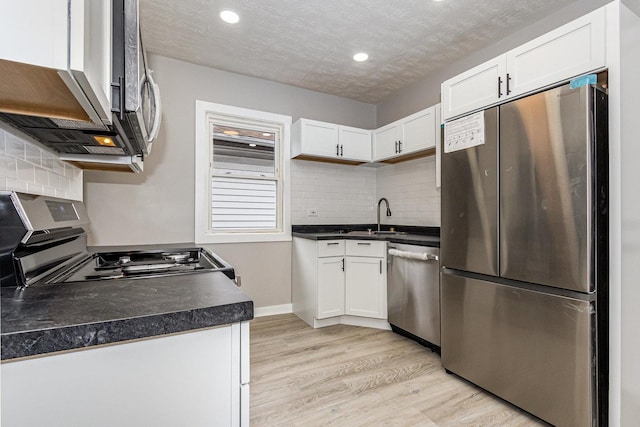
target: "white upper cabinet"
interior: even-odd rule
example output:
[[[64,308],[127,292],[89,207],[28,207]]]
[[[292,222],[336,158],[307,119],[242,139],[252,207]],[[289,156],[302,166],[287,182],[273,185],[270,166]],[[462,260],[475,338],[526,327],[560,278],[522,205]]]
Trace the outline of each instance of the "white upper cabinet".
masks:
[[[300,155],[305,155],[323,157],[335,157],[339,155],[339,136],[338,125],[334,124],[304,119],[300,119],[293,124],[292,131],[292,157],[296,157]]]
[[[477,66],[454,77],[444,82],[441,87],[442,112],[443,118],[447,119],[494,103],[505,97],[503,80],[506,75],[506,60],[505,56],[500,56]]]
[[[436,127],[435,114],[436,107],[430,107],[402,119],[403,138],[401,139],[400,154],[408,154],[423,150],[435,148],[436,135],[435,128]]]
[[[509,95],[519,95],[605,66],[605,9],[599,9],[595,11],[510,51],[506,53],[507,69],[510,77],[509,86]]]
[[[367,162],[371,160],[371,132],[367,130],[349,127],[301,118],[292,125],[292,157],[311,157],[331,159],[338,161],[344,161]]]
[[[321,160],[355,164],[376,161],[383,161],[392,162],[405,160],[411,158],[418,153],[430,154],[430,150],[434,150],[440,137],[439,120],[435,117],[439,114],[440,104],[437,104],[373,131],[301,118],[292,125],[292,158],[312,160],[316,159]]]
[[[28,76],[23,80],[29,82],[1,91],[10,98],[0,100],[3,111],[91,121],[97,124],[111,124],[111,64],[112,22],[111,1],[72,0],[24,0],[4,3],[0,19],[0,69],[5,73],[16,73]],[[35,110],[22,110],[11,96],[37,106]]]
[[[605,10],[601,8],[495,58],[456,76],[444,82],[441,87],[443,120],[448,120],[471,111],[557,83],[588,72],[600,69],[605,67]]]
[[[395,122],[377,129],[373,132],[373,142],[374,160],[376,161],[393,157],[399,154],[399,146],[402,136],[402,132],[401,123]]]
[[[374,161],[387,160],[395,158],[399,158],[422,151],[429,150],[435,148],[437,135],[436,130],[436,111],[440,108],[439,104],[418,112],[378,129],[374,131]]]
[[[339,128],[339,135],[340,151],[341,157],[347,160],[354,160],[371,161],[371,142],[372,138],[371,131],[358,128],[349,127],[340,125]]]

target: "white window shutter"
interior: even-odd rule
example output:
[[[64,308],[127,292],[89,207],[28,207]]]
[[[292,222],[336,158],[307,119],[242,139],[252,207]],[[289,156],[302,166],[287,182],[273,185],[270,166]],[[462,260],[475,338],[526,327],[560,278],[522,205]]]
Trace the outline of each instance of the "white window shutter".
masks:
[[[214,176],[211,183],[211,230],[265,230],[277,228],[277,205],[278,199],[277,180],[273,179],[220,177]]]

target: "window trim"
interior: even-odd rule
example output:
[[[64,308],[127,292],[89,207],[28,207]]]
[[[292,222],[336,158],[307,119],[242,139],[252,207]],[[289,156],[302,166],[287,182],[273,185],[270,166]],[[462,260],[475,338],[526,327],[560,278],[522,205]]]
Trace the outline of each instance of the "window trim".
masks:
[[[195,220],[194,241],[198,244],[291,241],[290,188],[290,136],[292,120],[291,116],[283,115],[197,100],[195,104],[196,115],[195,152]],[[215,114],[242,117],[252,120],[276,123],[282,127],[280,154],[281,179],[282,187],[281,194],[282,198],[278,207],[282,216],[282,230],[257,232],[253,231],[214,232],[209,229],[209,220],[211,184],[210,168],[211,150],[209,141],[211,116]]]

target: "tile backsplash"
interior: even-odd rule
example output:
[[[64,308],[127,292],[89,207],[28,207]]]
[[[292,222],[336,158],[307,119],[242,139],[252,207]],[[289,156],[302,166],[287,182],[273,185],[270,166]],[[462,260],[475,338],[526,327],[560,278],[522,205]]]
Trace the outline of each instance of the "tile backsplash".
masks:
[[[292,224],[335,224],[368,223],[375,222],[376,215],[374,208],[376,201],[376,172],[374,168],[298,160],[291,160],[291,198],[292,202],[291,213]],[[310,210],[315,210],[317,216],[310,216]]]
[[[355,166],[296,160],[291,161],[292,203],[291,216],[292,224],[333,224],[376,223],[376,205],[379,198],[385,197],[389,200],[392,216],[387,218],[382,210],[381,223],[386,224],[396,224],[420,226],[440,226],[440,191],[435,186],[435,155],[400,163],[379,167]]]
[[[83,194],[83,175],[81,169],[60,160],[50,152],[29,141],[4,130],[0,128],[0,190],[11,190],[34,194],[51,196],[76,200],[82,200]]]
[[[435,169],[435,156],[431,156],[385,166],[377,169],[376,182],[376,199],[386,197],[389,201],[393,217],[386,217],[381,213],[381,222],[384,223],[417,226],[440,226],[440,190],[436,188]]]

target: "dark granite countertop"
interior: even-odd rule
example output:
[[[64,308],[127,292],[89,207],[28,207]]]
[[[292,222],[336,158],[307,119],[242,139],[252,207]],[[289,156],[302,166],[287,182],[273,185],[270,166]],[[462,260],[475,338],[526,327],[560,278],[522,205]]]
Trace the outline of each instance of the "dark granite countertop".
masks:
[[[292,237],[298,237],[314,240],[334,240],[338,239],[359,240],[373,240],[388,241],[394,243],[436,247],[440,247],[439,227],[390,226],[386,225],[381,229],[388,231],[390,227],[394,228],[397,234],[369,234],[368,229],[375,230],[378,226],[367,224],[350,224],[348,225],[294,225],[292,228]]]
[[[202,273],[162,277],[98,281],[44,285],[36,285],[25,289],[1,288],[1,346],[2,360],[41,355],[54,352],[77,349],[210,327],[253,319],[253,301],[238,289],[236,285],[221,272],[206,272]]]

